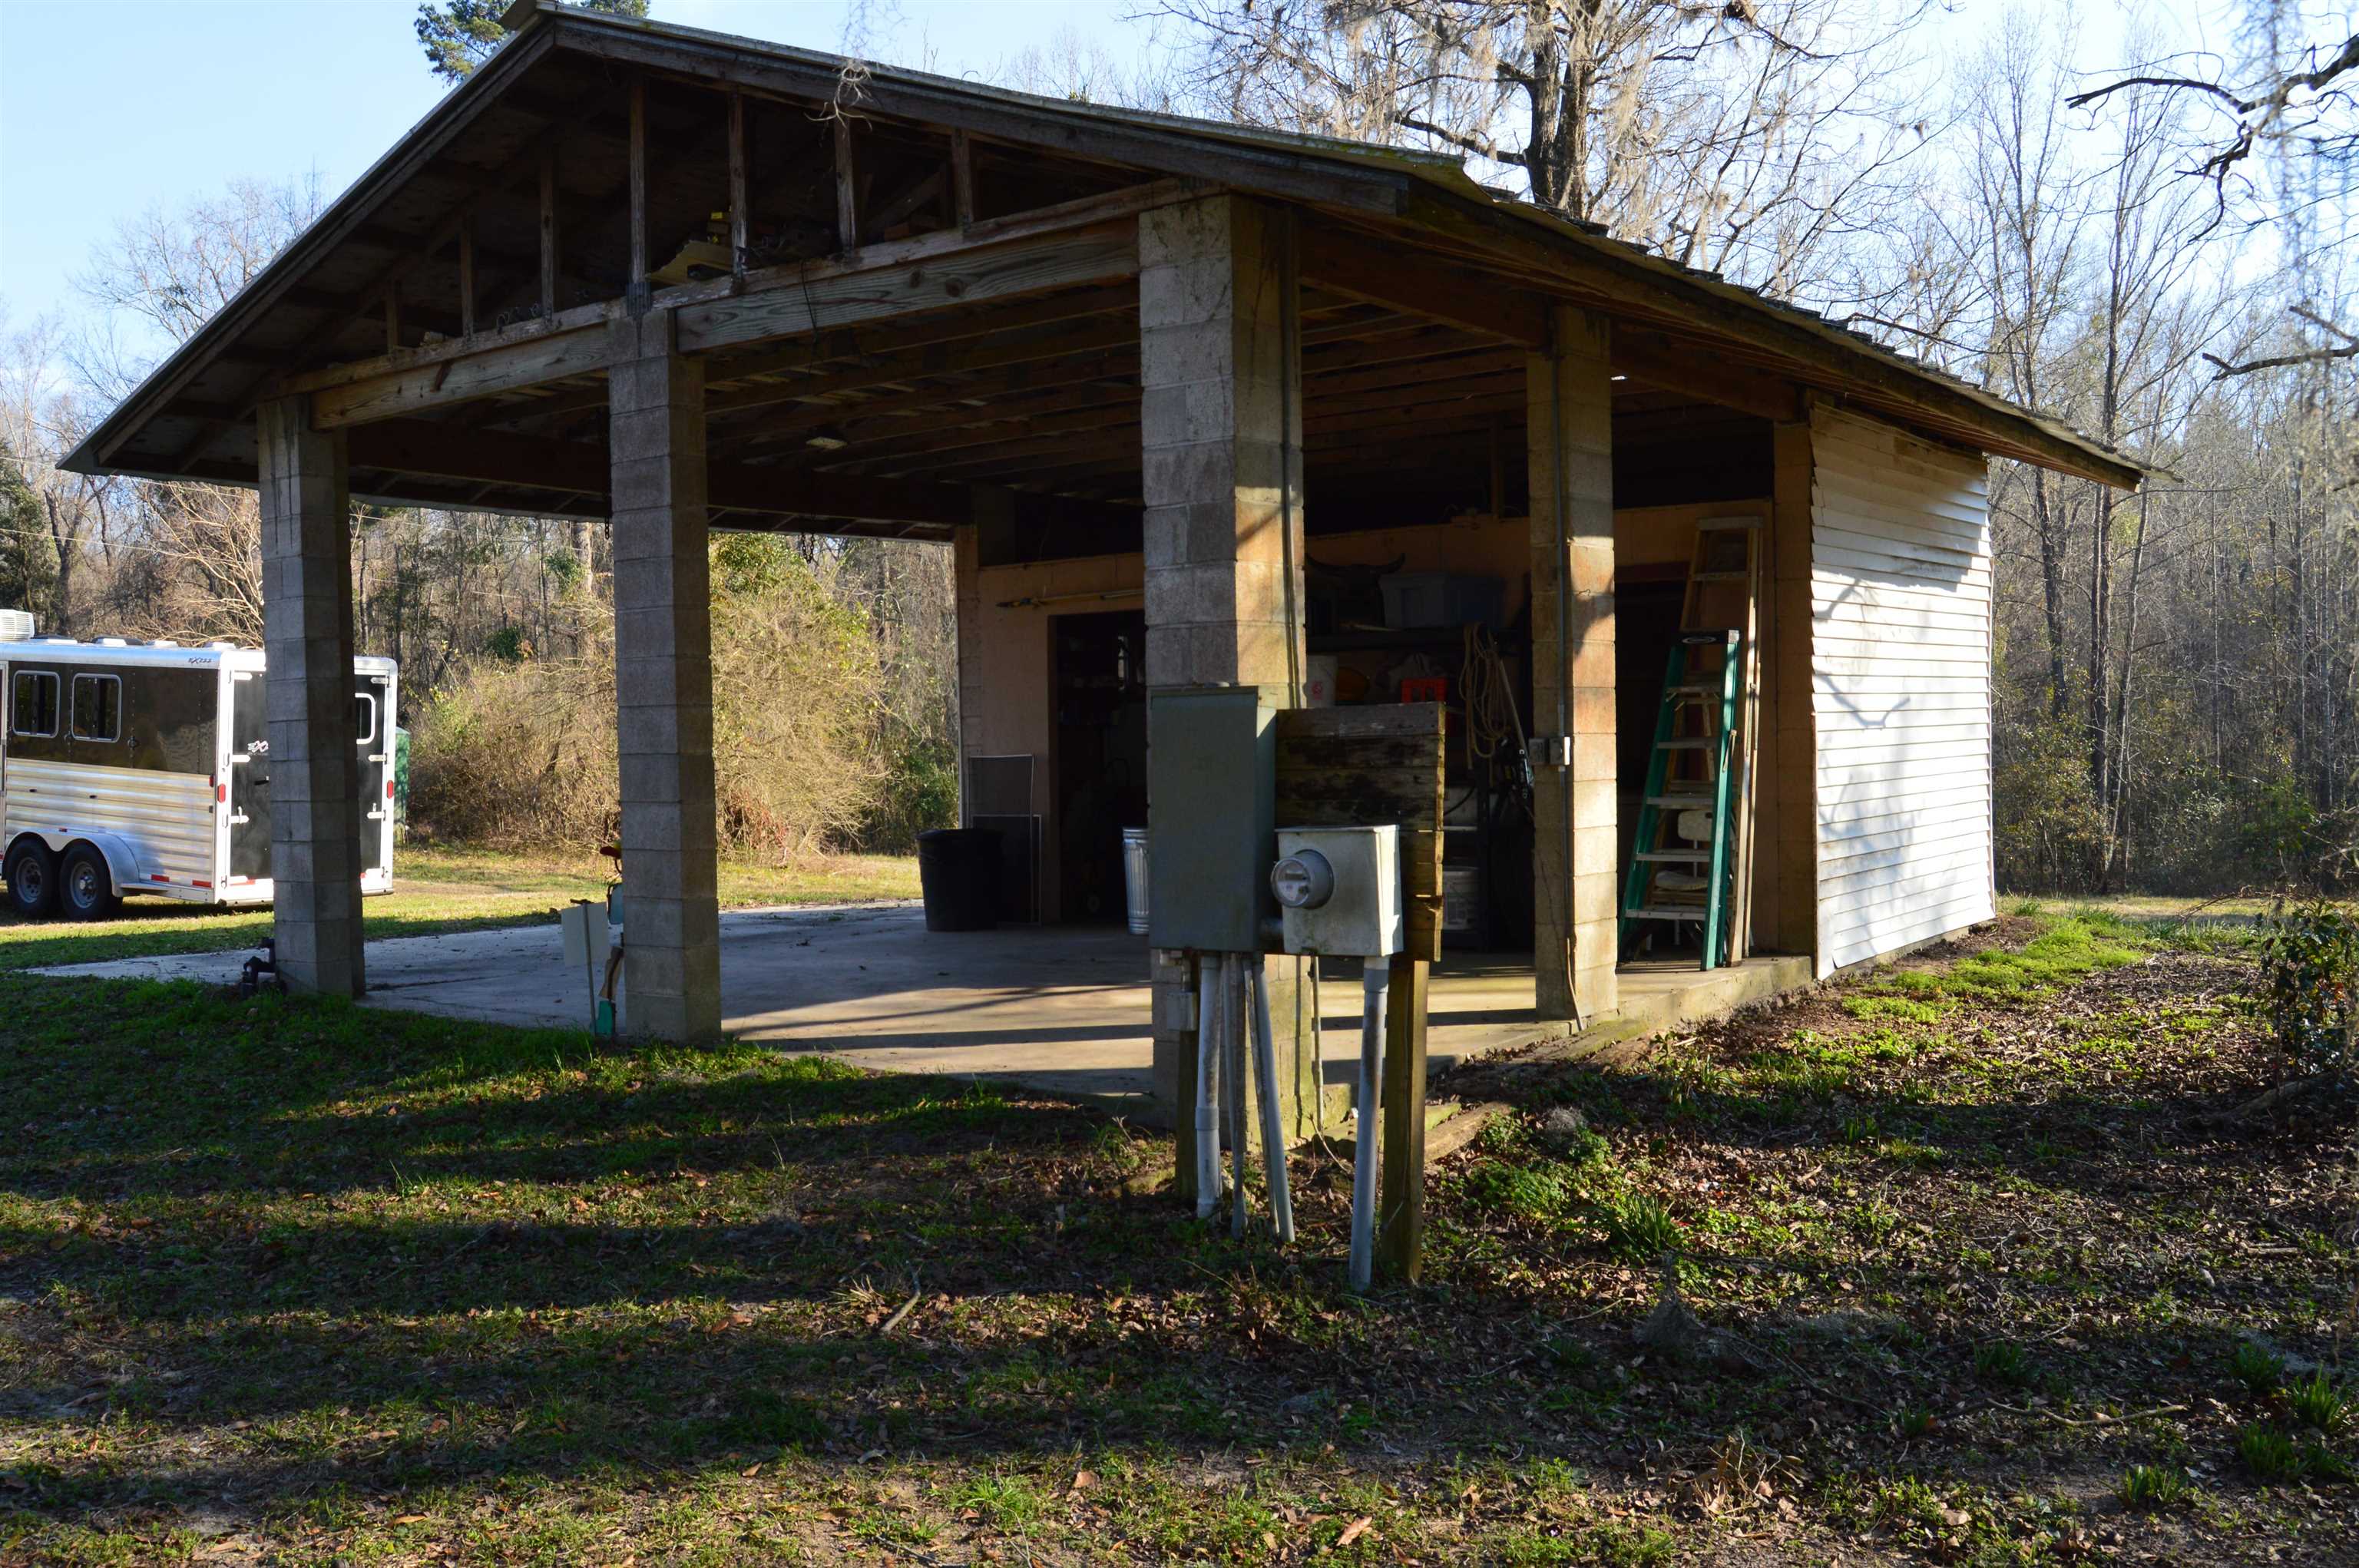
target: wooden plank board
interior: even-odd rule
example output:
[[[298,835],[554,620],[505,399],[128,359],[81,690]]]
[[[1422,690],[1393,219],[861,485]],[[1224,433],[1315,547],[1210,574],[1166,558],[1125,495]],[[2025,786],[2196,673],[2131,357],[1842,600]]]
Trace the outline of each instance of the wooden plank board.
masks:
[[[1287,710],[1277,714],[1277,824],[1282,827],[1397,824],[1401,830],[1399,845],[1405,901],[1405,953],[1430,961],[1439,957],[1441,917],[1441,832],[1446,710],[1440,702]]]

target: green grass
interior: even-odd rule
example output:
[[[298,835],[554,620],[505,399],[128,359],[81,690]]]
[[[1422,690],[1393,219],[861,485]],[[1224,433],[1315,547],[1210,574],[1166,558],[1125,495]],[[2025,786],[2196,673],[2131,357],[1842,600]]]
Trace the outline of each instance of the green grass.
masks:
[[[596,856],[574,860],[479,851],[402,847],[396,851],[394,890],[364,901],[366,935],[377,939],[533,923],[575,898],[603,897],[608,878]],[[268,908],[228,909],[155,899],[126,899],[117,919],[101,922],[31,921],[0,911],[0,970],[251,948],[269,938],[272,916]],[[821,856],[788,867],[725,861],[719,889],[723,907],[911,898],[918,894],[914,856]]]
[[[191,986],[0,978],[0,1562],[704,1562],[767,1560],[1669,1563],[1760,1543],[1781,1562],[1868,1555],[1986,1563],[2084,1560],[2086,1486],[2121,1477],[2124,1559],[2171,1558],[2171,1475],[2207,1477],[2189,1505],[2239,1560],[2334,1561],[2332,1532],[2305,1511],[2344,1475],[2348,1424],[2310,1385],[2227,1401],[2233,1346],[2259,1334],[2314,1360],[2359,1278],[2335,1190],[2276,1179],[2340,1151],[2347,1128],[2220,1137],[2201,1112],[2247,1094],[2267,1040],[2227,1003],[2244,970],[2082,929],[2024,990],[1894,989],[1882,975],[1720,1025],[1618,1070],[1533,1063],[1479,1089],[1514,1108],[1431,1179],[1423,1284],[1346,1289],[1349,1169],[1308,1149],[1295,1165],[1296,1246],[1196,1223],[1169,1196],[1169,1139],[1070,1106],[944,1077],[882,1078],[745,1044],[650,1048],[277,996],[241,1004]],[[1706,1356],[1638,1354],[1630,1334],[1659,1301],[1663,1250],[1696,1314],[1728,1335]],[[546,900],[576,887],[573,869],[452,857],[440,883]],[[1579,1105],[1595,1127],[1564,1158],[1534,1131],[1555,1105]],[[1842,1005],[1868,994],[1939,1001],[1932,1013]],[[2115,947],[2156,963],[2116,974]]]
[[[2177,1467],[2137,1464],[2125,1472],[2119,1489],[2124,1505],[2134,1511],[2152,1511],[2173,1506],[2188,1497],[2191,1488],[2186,1473]]]

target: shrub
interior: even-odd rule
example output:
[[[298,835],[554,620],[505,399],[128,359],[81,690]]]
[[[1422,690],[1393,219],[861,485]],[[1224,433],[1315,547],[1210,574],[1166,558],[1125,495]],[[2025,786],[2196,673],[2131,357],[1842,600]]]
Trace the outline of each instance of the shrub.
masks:
[[[778,539],[732,535],[712,546],[713,741],[718,831],[723,843],[742,851],[782,857],[849,842],[871,822],[886,793],[888,766],[879,752],[880,656],[866,615],[833,599],[821,572]],[[588,848],[612,835],[617,817],[616,700],[610,645],[605,640],[578,659],[513,659],[498,648],[423,702],[413,733],[411,822],[426,837],[510,849]],[[934,811],[937,804],[919,798],[905,805],[911,817]],[[937,779],[912,787],[918,796],[944,788]]]
[[[2359,910],[2320,899],[2295,906],[2279,905],[2261,920],[2259,950],[2267,987],[2263,1006],[2290,1069],[2297,1073],[2347,1073],[2359,1068]]]

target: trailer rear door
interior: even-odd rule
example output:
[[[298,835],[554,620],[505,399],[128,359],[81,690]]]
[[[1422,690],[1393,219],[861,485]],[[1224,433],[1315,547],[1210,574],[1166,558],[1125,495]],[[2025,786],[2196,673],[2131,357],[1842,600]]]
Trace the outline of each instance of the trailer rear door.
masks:
[[[360,857],[364,870],[389,870],[390,843],[386,831],[393,806],[393,710],[389,680],[382,675],[361,675],[356,681],[353,720],[359,757],[357,798]]]
[[[229,877],[234,879],[262,880],[270,877],[271,819],[269,783],[269,743],[265,681],[260,672],[234,671],[232,676],[229,789]]]

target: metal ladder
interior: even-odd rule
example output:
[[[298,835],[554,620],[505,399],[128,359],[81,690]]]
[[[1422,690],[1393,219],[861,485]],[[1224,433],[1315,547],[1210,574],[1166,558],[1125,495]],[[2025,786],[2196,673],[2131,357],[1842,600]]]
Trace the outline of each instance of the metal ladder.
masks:
[[[1684,632],[1667,658],[1662,698],[1621,907],[1620,947],[1628,957],[1643,937],[1642,921],[1700,922],[1702,970],[1723,964],[1733,922],[1733,754],[1744,664],[1744,634],[1730,630]],[[1700,843],[1680,825],[1693,812],[1709,812],[1709,834]],[[1690,652],[1718,655],[1719,669],[1690,671]],[[1692,757],[1697,768],[1681,766]]]

